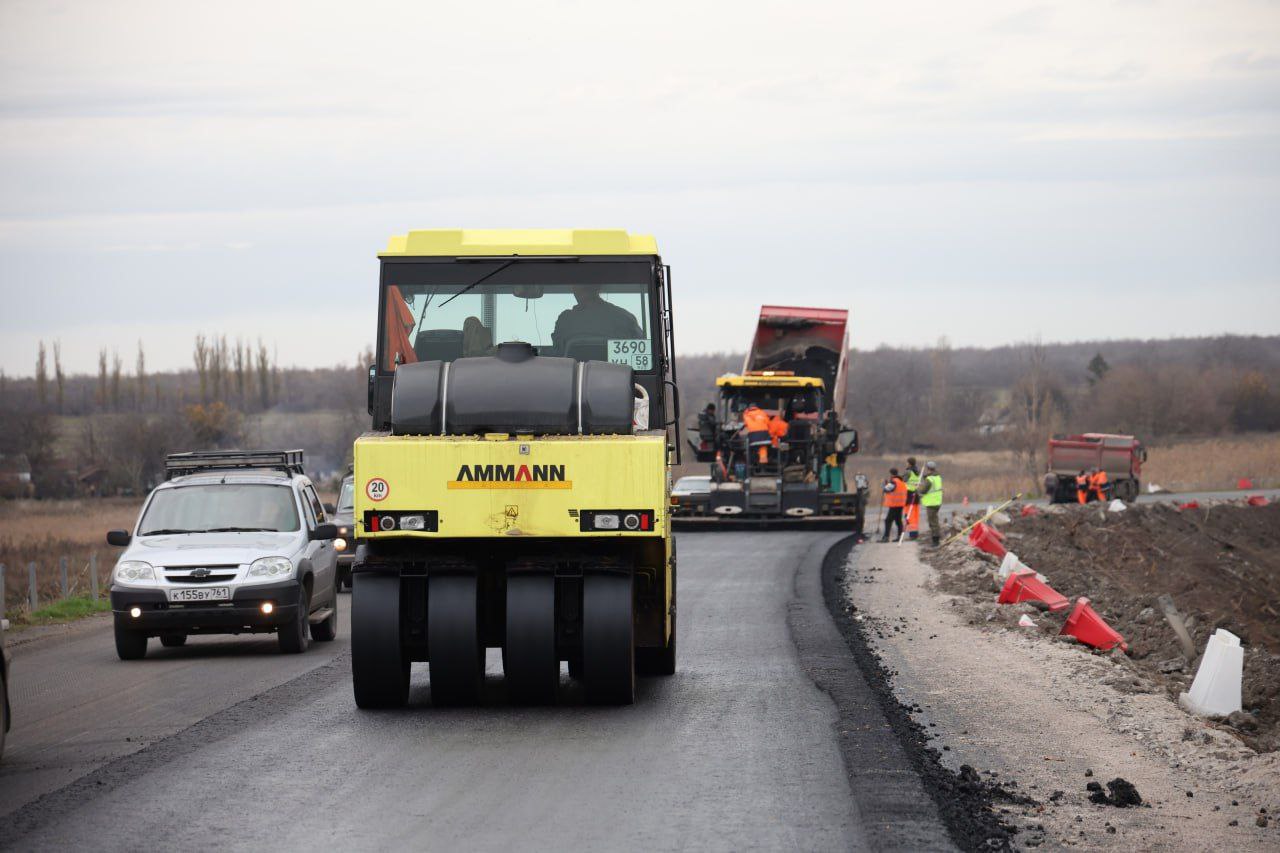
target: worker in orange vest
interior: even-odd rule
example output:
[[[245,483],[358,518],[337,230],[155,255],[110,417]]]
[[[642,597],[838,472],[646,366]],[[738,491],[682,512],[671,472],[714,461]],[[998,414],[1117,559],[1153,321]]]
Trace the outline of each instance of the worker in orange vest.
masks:
[[[1077,492],[1077,497],[1078,503],[1083,505],[1087,502],[1089,495],[1089,477],[1082,468],[1076,478]]]
[[[775,449],[778,448],[781,440],[786,437],[789,428],[789,424],[779,413],[770,418],[768,426],[772,445]]]
[[[1109,490],[1108,479],[1105,470],[1095,469],[1089,480],[1089,486],[1093,495],[1093,499],[1099,501],[1105,501]]]
[[[890,537],[890,527],[896,523],[899,538],[903,532],[903,510],[907,500],[907,484],[900,478],[898,468],[890,468],[890,478],[884,480],[882,500],[882,506],[888,510],[881,542],[888,542]]]
[[[752,402],[742,414],[743,423],[747,432],[748,447],[758,447],[758,460],[761,465],[766,464],[768,460],[768,450],[771,443],[770,432],[770,419],[768,414]]]

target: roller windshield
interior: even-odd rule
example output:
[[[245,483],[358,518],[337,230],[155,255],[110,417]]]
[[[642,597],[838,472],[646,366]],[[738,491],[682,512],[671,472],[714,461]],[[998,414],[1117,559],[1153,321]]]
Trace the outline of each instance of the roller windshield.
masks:
[[[387,264],[383,271],[383,330],[379,358],[384,370],[394,370],[397,364],[493,355],[497,344],[516,341],[531,344],[538,355],[623,363],[639,373],[654,373],[658,362],[654,337],[652,269],[648,263],[485,260],[469,262]]]

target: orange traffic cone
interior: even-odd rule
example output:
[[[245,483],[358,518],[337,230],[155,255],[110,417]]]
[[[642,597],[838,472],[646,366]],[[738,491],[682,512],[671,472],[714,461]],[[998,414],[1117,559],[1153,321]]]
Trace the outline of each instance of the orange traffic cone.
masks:
[[[1033,600],[1042,601],[1054,612],[1067,608],[1070,604],[1066,598],[1036,577],[1036,573],[1030,569],[1012,571],[998,597],[997,602],[1001,604],[1010,604]]]
[[[971,529],[968,539],[969,543],[976,548],[992,555],[1002,560],[1006,553],[1003,543],[1003,535],[999,531],[983,522],[979,522]]]
[[[1069,635],[1092,647],[1105,651],[1118,645],[1122,651],[1127,651],[1128,647],[1123,637],[1108,625],[1093,609],[1088,598],[1082,596],[1077,599],[1076,606],[1068,617],[1060,633],[1062,635]]]

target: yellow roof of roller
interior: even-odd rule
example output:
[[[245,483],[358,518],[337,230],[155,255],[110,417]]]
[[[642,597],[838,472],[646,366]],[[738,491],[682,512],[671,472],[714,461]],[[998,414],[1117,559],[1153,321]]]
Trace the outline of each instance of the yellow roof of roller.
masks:
[[[385,251],[378,257],[455,256],[558,255],[657,255],[656,241],[652,236],[632,234],[620,229],[428,229],[410,231],[406,234],[392,236]]]

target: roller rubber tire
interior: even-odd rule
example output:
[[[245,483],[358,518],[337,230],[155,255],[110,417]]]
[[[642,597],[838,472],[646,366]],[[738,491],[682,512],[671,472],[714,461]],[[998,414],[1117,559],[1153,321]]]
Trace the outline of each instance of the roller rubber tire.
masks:
[[[585,574],[583,580],[583,678],[588,701],[599,704],[627,705],[634,702],[635,688],[634,609],[633,582],[631,572],[596,571]]]
[[[185,646],[189,635],[178,633],[171,633],[169,634],[161,634],[159,639],[163,647],[174,648]]]
[[[408,701],[411,662],[402,647],[401,636],[400,577],[393,575],[361,573],[353,576],[351,607],[351,651],[353,691],[356,704],[363,709],[402,707]]]
[[[118,656],[122,660],[138,660],[144,658],[146,653],[148,638],[145,633],[116,627],[114,631],[115,637],[115,644]]]
[[[428,579],[428,645],[432,703],[441,706],[474,704],[479,701],[483,680],[485,651],[480,642],[477,579],[473,573],[431,575]]]
[[[510,699],[519,704],[549,704],[555,702],[560,670],[556,648],[555,625],[555,580],[553,575],[542,573],[516,573],[508,576],[506,598],[506,644],[503,651],[504,673]]]

